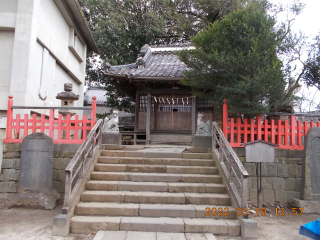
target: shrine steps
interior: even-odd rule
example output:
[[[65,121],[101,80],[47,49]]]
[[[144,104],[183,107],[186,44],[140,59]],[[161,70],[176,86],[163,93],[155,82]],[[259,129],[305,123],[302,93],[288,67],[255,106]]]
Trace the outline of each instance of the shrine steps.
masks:
[[[70,232],[87,234],[96,232],[100,230],[109,231],[134,231],[157,232],[190,233],[209,233],[236,236],[240,234],[240,224],[237,218],[236,209],[231,206],[231,199],[224,184],[210,153],[194,153],[176,152],[124,150],[120,145],[111,151],[110,146],[106,146],[107,150],[102,150],[90,178],[86,183],[85,190],[81,195],[70,223]]]

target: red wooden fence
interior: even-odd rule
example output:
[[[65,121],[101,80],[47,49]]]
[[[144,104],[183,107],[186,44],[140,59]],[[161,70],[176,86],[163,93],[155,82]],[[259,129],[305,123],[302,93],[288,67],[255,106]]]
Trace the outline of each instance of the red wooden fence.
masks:
[[[265,120],[262,124],[262,120],[261,116],[256,117],[256,120],[252,119],[248,119],[244,118],[243,123],[240,118],[235,119],[231,117],[229,122],[228,119],[228,107],[227,102],[228,101],[224,100],[223,109],[223,133],[230,143],[231,147],[244,147],[240,144],[256,140],[262,140],[270,142],[279,145],[281,149],[287,149],[304,150],[303,142],[304,144],[304,138],[310,128],[315,127],[320,127],[320,121],[316,124],[313,122],[308,123],[307,121],[303,122],[297,121],[296,120],[294,115],[290,115],[290,121],[286,120]]]
[[[66,144],[76,144],[81,143],[85,140],[87,131],[92,129],[96,122],[96,97],[93,97],[91,108],[92,108],[91,115],[91,120],[88,120],[86,115],[83,115],[83,119],[79,119],[78,114],[73,117],[69,115],[64,119],[59,113],[58,118],[54,118],[54,109],[62,109],[62,107],[19,107],[13,106],[12,96],[9,96],[7,114],[7,124],[6,139],[4,139],[4,143],[21,143],[23,138],[32,133],[41,132],[46,134],[53,139],[53,143]],[[24,114],[23,118],[17,113],[15,119],[13,115],[13,109],[49,109],[49,117],[47,117],[42,113],[38,119],[36,114],[32,114],[32,118],[29,118],[29,114]],[[82,107],[71,107],[67,109],[75,109],[79,110],[88,108]]]

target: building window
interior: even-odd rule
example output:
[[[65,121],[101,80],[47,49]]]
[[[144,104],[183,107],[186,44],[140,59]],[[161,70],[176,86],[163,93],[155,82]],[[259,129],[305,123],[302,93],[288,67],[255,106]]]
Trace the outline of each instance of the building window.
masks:
[[[145,95],[140,95],[140,106],[139,111],[142,112],[147,112],[147,96]],[[154,111],[154,99],[151,99],[151,111]]]
[[[197,112],[213,112],[213,107],[212,102],[207,99],[199,98],[198,97],[196,102],[197,104]]]

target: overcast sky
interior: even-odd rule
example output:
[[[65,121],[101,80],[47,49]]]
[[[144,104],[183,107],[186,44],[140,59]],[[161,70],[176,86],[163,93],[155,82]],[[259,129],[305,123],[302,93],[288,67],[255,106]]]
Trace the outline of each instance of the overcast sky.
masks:
[[[301,31],[311,38],[310,40],[320,33],[320,0],[300,0],[300,2],[306,4],[304,9],[302,13],[297,17],[292,27],[293,31],[297,32]],[[311,111],[315,110],[315,106],[320,103],[320,93],[314,88],[307,88],[305,87],[301,89],[305,97],[309,97],[309,99],[313,99],[317,103],[312,106],[306,103],[303,106],[303,111]],[[293,0],[270,0],[270,2],[275,3],[289,4],[293,2]],[[281,18],[278,20],[285,20],[286,16],[284,14],[279,16]],[[300,111],[300,109],[296,109],[296,111]]]

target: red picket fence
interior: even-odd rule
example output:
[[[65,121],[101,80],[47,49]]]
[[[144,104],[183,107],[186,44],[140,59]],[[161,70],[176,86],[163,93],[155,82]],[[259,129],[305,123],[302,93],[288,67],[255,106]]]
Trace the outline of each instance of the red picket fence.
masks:
[[[279,145],[281,149],[304,150],[304,138],[310,128],[315,127],[320,127],[320,122],[316,123],[312,122],[308,123],[307,121],[303,122],[297,121],[296,120],[294,115],[290,115],[290,121],[286,120],[265,120],[262,124],[262,120],[261,116],[256,117],[256,120],[252,119],[243,119],[242,123],[240,118],[235,119],[230,117],[230,123],[228,120],[228,107],[227,102],[228,101],[224,100],[223,109],[223,133],[230,143],[231,147],[244,147],[240,144],[256,140],[262,140],[270,142]]]
[[[77,144],[81,143],[85,140],[87,131],[92,129],[96,122],[96,97],[91,98],[93,99],[91,107],[35,107],[13,106],[12,96],[9,96],[7,114],[7,124],[6,139],[4,139],[4,143],[21,143],[23,138],[32,133],[41,132],[46,134],[53,139],[54,144]],[[79,115],[72,117],[68,114],[65,120],[59,113],[58,118],[53,117],[55,109],[64,109],[77,110],[92,109],[91,114],[91,120],[88,120],[86,115],[83,115],[83,119],[79,119]],[[13,109],[49,109],[49,116],[42,114],[37,119],[37,114],[32,114],[32,118],[29,118],[29,114],[24,114],[24,118],[21,118],[20,114],[16,114],[16,118],[13,117]]]

